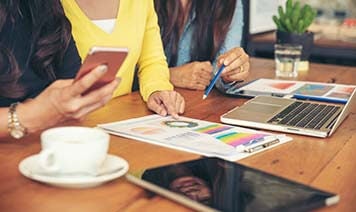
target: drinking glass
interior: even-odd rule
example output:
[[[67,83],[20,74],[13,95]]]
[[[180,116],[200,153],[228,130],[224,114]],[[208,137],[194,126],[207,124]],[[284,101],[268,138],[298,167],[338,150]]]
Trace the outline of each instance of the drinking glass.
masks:
[[[274,54],[275,52],[276,72],[275,70],[276,77],[289,78],[294,78],[298,76],[298,66],[300,59],[301,55],[302,47],[301,45],[287,44],[275,44],[275,49]]]

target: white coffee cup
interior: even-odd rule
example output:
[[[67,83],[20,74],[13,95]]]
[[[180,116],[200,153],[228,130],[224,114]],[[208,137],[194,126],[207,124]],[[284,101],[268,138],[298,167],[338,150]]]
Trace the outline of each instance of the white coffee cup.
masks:
[[[41,142],[42,150],[39,155],[38,164],[39,170],[42,174],[59,175],[71,175],[75,174],[82,175],[97,175],[99,170],[106,158],[108,149],[110,136],[102,130],[93,128],[83,127],[77,127],[72,126],[68,127],[61,127],[49,129],[45,131],[41,134]]]

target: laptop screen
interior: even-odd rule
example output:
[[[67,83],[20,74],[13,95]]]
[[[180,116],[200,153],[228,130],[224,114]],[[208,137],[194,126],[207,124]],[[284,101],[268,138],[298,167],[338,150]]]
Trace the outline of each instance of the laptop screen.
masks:
[[[235,163],[215,158],[205,158],[197,160],[160,167],[146,170],[143,174],[141,180],[157,186],[171,192],[208,207],[214,210],[231,212],[244,211],[308,211],[315,208],[325,206],[327,202],[338,202],[338,196],[272,175]]]

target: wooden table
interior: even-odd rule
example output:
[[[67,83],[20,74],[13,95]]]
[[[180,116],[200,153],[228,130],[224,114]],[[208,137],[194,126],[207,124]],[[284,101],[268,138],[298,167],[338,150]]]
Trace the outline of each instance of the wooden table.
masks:
[[[0,211],[92,211],[189,211],[191,210],[174,202],[159,196],[150,196],[141,188],[128,182],[123,177],[98,187],[89,189],[66,189],[53,187],[27,179],[20,174],[17,166],[22,159],[40,151],[39,133],[30,136],[20,141],[15,141],[11,139],[1,139],[0,146]],[[340,194],[342,200],[335,206],[321,209],[320,211],[356,211],[356,162],[354,158],[356,154],[356,108],[354,107],[348,117],[331,138],[323,139],[296,135],[292,135],[293,141],[240,161],[240,163],[328,191]],[[124,138],[112,136],[109,153],[118,155],[126,159],[130,165],[130,171],[198,158],[199,155],[174,150]],[[179,90],[186,99],[186,111],[184,116],[218,122],[221,114],[234,107],[241,104],[247,100],[227,97],[214,90],[205,101],[201,101],[202,91]],[[108,105],[90,115],[87,119],[80,123],[67,123],[67,125],[77,125],[94,126],[99,123],[111,122],[150,114],[137,92],[111,100]],[[356,68],[324,65],[312,64],[308,74],[301,74],[300,79],[317,81],[356,84]],[[251,79],[259,77],[274,77],[274,64],[273,60],[251,59],[252,64]]]

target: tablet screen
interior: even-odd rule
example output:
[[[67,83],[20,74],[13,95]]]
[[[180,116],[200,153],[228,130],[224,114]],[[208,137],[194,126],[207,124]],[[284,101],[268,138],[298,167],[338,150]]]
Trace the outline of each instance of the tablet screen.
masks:
[[[309,210],[338,202],[339,197],[333,194],[316,189],[272,175],[239,164],[215,158],[203,158],[197,160],[160,167],[145,170],[141,176],[137,177],[129,174],[128,179],[133,182],[141,185],[151,190],[174,200],[179,200],[183,204],[187,203],[191,206],[193,202],[212,210],[232,212],[243,211],[309,211]]]

